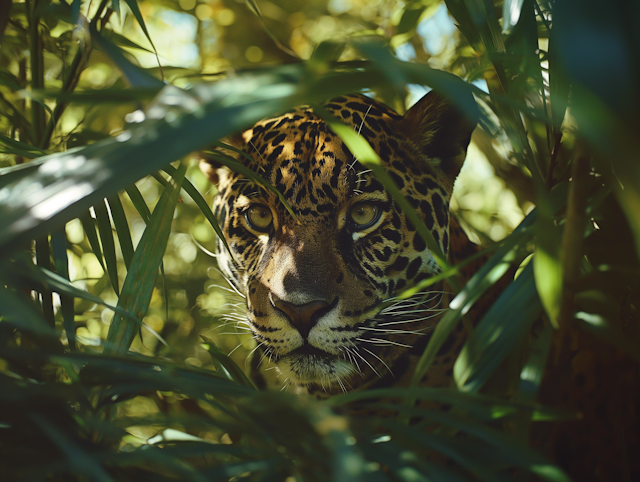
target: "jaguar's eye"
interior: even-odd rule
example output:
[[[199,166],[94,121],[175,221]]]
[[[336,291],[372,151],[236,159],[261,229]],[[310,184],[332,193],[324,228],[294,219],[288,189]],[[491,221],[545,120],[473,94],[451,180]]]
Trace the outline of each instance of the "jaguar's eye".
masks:
[[[257,231],[266,232],[270,229],[273,219],[272,211],[264,205],[252,205],[245,212],[245,218],[249,226]]]
[[[355,230],[362,230],[371,226],[377,222],[381,214],[381,211],[377,204],[366,202],[356,203],[350,210],[349,213],[350,220],[354,223]]]

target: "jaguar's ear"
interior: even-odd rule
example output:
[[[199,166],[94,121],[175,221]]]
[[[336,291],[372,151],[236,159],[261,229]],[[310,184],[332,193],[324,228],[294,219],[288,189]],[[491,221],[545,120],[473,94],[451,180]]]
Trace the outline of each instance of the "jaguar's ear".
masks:
[[[439,169],[444,175],[443,181],[448,181],[452,187],[466,157],[466,152],[472,133],[476,126],[478,118],[470,119],[454,105],[432,90],[407,111],[399,122],[397,130],[416,146],[420,153],[424,155],[433,168]]]
[[[201,170],[213,184],[218,184],[220,177],[220,171],[229,170],[203,151],[199,155],[200,159],[199,166]],[[242,149],[244,145],[243,133],[239,132],[221,140],[222,143],[229,145],[238,149]],[[213,151],[222,153],[237,159],[239,157],[237,153],[231,150],[218,147],[214,147]]]

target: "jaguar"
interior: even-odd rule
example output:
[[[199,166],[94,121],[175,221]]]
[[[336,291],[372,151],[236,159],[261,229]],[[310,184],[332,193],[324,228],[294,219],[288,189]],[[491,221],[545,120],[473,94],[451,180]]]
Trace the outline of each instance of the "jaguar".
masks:
[[[213,207],[230,249],[226,250],[219,239],[218,263],[223,273],[246,298],[247,321],[265,357],[274,365],[283,383],[321,396],[384,384],[405,384],[451,293],[443,281],[407,300],[393,300],[404,289],[440,272],[437,263],[426,243],[373,174],[356,160],[342,141],[311,108],[302,108],[276,118],[263,120],[230,141],[244,156],[228,151],[247,164],[282,194],[292,212],[273,192],[228,169],[204,161],[202,168],[219,188]],[[323,109],[365,138],[379,155],[387,171],[429,229],[442,251],[455,259],[466,257],[472,249],[458,226],[452,226],[448,209],[454,183],[463,163],[475,121],[469,120],[443,97],[431,91],[402,116],[367,96],[351,95],[337,98],[325,104]],[[454,352],[463,339],[461,332],[447,343],[428,376],[431,386],[449,385]]]
[[[346,95],[325,103],[322,116],[307,106],[261,122],[229,139],[221,152],[250,168],[281,193],[282,199],[272,190],[210,159],[202,159],[201,168],[218,189],[213,207],[229,249],[218,239],[218,266],[246,302],[246,317],[242,322],[254,335],[259,353],[255,367],[263,361],[278,374],[279,383],[323,399],[345,391],[408,385],[430,336],[451,299],[451,288],[444,280],[405,300],[398,297],[405,289],[440,273],[436,258],[414,226],[372,173],[362,165],[324,120],[328,114],[352,128],[372,146],[389,175],[433,235],[434,240],[453,265],[478,252],[448,211],[454,184],[462,166],[477,119],[465,117],[447,98],[431,91],[403,115],[364,95]],[[534,425],[530,440],[579,480],[634,480],[640,473],[634,452],[638,446],[638,382],[637,366],[620,365],[617,352],[570,329],[562,334],[573,341],[554,344],[538,399],[545,403],[583,414],[584,421]],[[435,387],[451,386],[453,365],[466,337],[461,324],[444,343],[420,384]],[[474,305],[474,320],[493,302],[493,293]],[[467,280],[480,266],[482,258],[463,267],[461,276]],[[600,386],[627,387],[611,402]],[[266,381],[256,369],[253,378],[261,389]],[[599,352],[602,364],[594,364]]]

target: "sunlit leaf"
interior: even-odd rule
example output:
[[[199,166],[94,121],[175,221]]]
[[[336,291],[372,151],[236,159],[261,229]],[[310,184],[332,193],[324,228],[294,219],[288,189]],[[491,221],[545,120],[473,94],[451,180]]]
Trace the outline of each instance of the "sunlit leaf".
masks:
[[[186,168],[186,164],[181,164],[173,178],[173,182],[167,185],[156,206],[143,235],[137,247],[118,302],[119,307],[133,314],[140,319],[146,314],[150,302],[158,272],[167,244],[174,212]],[[111,322],[104,352],[120,354],[126,353],[132,341],[140,326],[128,319],[116,314]]]
[[[530,263],[515,281],[508,286],[484,316],[474,331],[472,337],[465,343],[454,365],[454,378],[458,387],[465,391],[479,391],[509,352],[520,345],[524,336],[528,333],[533,322],[539,318],[542,312],[534,280],[533,267]]]
[[[69,271],[68,266],[69,262],[67,254],[67,240],[64,232],[52,233],[51,242],[54,262],[56,270],[60,277],[69,280]],[[75,339],[74,298],[64,293],[60,295],[61,309],[64,327],[70,348],[75,350]]]
[[[105,260],[107,273],[111,282],[111,285],[117,295],[120,293],[119,279],[118,274],[118,262],[115,248],[114,233],[112,229],[111,220],[105,199],[93,206],[95,214],[97,226]]]
[[[121,250],[127,269],[129,269],[133,258],[134,252],[131,236],[126,216],[121,202],[119,196],[116,194],[106,198],[117,235]]]

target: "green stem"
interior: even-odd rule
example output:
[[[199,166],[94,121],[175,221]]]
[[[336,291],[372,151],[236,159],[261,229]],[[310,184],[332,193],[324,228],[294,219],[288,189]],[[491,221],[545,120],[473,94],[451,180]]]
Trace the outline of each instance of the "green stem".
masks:
[[[85,58],[88,51],[81,45],[78,49],[69,68],[68,73],[63,82],[61,93],[69,93],[75,90],[81,74],[84,69],[85,64]],[[61,101],[54,108],[52,120],[47,125],[44,133],[43,148],[48,148],[50,144],[53,133],[58,122],[67,108],[68,103]],[[107,5],[112,0],[102,0],[95,14],[91,20],[94,23],[98,21],[102,15]]]
[[[32,92],[44,88],[44,70],[42,52],[42,45],[39,33],[39,18],[36,13],[38,1],[26,0],[26,7],[28,18],[28,27],[30,54],[31,86]],[[31,106],[33,137],[33,142],[36,147],[41,147],[43,142],[43,137],[45,126],[45,111],[43,105],[32,100]]]

